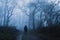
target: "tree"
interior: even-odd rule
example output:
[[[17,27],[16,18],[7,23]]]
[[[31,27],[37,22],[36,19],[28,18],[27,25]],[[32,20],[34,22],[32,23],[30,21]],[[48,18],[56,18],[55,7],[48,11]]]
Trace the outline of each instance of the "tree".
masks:
[[[35,2],[31,3],[28,4],[28,7],[30,9],[29,18],[31,18],[29,20],[32,21],[32,24],[33,24],[33,29],[35,29],[35,23],[34,23],[34,20],[35,20],[35,14],[37,14],[38,11],[40,13],[40,21],[41,23],[40,24],[43,25],[44,22],[47,21],[47,23],[50,26],[53,25],[53,21],[55,19],[55,21],[59,21],[57,19],[60,15],[59,13],[60,10],[54,11],[55,7],[58,6],[59,3],[60,3],[60,1],[59,1],[55,4],[55,2],[51,2],[50,4],[48,1],[47,2],[45,2],[44,3],[42,2],[41,1],[39,2],[39,0]],[[41,17],[45,16],[45,18],[41,18]],[[44,12],[44,15],[43,15]],[[58,22],[55,22],[58,23]],[[41,10],[43,10],[41,11]],[[42,16],[41,16],[42,15]],[[56,19],[55,18],[56,18]]]
[[[45,11],[45,20],[47,21],[48,25],[51,25],[49,26],[53,25],[52,22],[54,19],[55,19],[56,22],[58,20],[54,18],[59,18],[55,16],[59,15],[59,13],[58,13],[60,10],[54,11],[55,7],[58,6],[58,5],[60,2],[59,0],[56,4],[52,2],[43,6],[46,8],[41,7],[43,11],[44,13]]]
[[[43,21],[42,20],[43,20],[42,17],[44,16],[42,15],[43,11],[40,4],[43,3],[43,2],[40,1],[40,0],[37,0],[35,2],[31,2],[28,4],[28,7],[30,11],[28,16],[29,16],[29,23],[31,23],[29,24],[30,26],[32,25],[34,31],[35,30],[35,15],[39,13],[40,15],[39,19],[40,19],[40,23],[39,24],[41,24],[40,26],[41,26]],[[40,2],[39,1],[40,1]],[[37,21],[36,22],[37,22]],[[30,24],[31,24],[31,25]]]
[[[52,22],[54,19],[57,20],[55,19],[57,15],[56,14],[58,13],[58,9],[57,11],[54,11],[55,7],[59,4],[59,0],[57,4],[53,3],[54,2],[49,3],[48,1],[44,2],[41,2],[41,0],[36,0],[35,2],[31,2],[26,5],[28,6],[24,6],[24,8],[19,7],[22,11],[23,12],[29,17],[29,27],[33,27],[33,30],[35,30],[35,15],[38,14],[38,11],[40,15],[39,20],[40,18],[39,24],[43,25],[46,20],[47,22],[48,25],[52,25]],[[25,7],[26,7],[26,8],[25,9]],[[44,13],[44,14],[43,15],[43,13]],[[54,17],[54,15],[55,15],[55,16]],[[44,17],[46,18],[43,18]]]
[[[16,6],[16,1],[14,0],[10,1],[12,0],[5,0],[4,12],[4,25],[7,26],[8,26],[10,20],[9,20],[12,15],[13,15],[13,11]]]
[[[28,4],[28,8],[30,11],[28,17],[29,15],[29,26],[34,28],[32,29],[35,30],[35,14],[38,13],[36,12],[40,10],[40,7],[36,5],[38,4],[32,2]]]
[[[24,9],[21,10],[29,17],[29,27],[30,27],[34,28],[32,29],[35,30],[35,14],[37,14],[39,12],[41,15],[43,11],[41,11],[42,9],[41,10],[39,0],[38,1],[36,0],[36,2],[31,2],[27,4],[28,5],[24,7]],[[26,7],[27,8],[25,8],[25,7]],[[20,7],[20,9],[21,9],[21,8]]]

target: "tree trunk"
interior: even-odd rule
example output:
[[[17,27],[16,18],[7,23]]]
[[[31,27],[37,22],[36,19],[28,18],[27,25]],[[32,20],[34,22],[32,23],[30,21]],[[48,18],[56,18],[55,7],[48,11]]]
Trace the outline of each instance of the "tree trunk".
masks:
[[[35,22],[34,15],[31,13],[30,12],[29,19],[29,28],[33,28],[34,31],[35,29]]]
[[[34,14],[32,18],[33,20],[33,30],[35,30],[35,23]]]

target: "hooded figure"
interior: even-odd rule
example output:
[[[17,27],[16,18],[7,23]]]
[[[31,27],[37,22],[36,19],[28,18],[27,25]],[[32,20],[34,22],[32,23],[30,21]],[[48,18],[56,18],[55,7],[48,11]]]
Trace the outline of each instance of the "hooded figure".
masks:
[[[24,30],[24,32],[27,32],[27,25],[25,25]]]

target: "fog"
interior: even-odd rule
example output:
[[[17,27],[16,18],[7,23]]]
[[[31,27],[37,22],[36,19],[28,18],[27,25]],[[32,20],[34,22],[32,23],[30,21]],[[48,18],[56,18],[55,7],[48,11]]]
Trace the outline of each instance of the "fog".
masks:
[[[29,11],[33,11],[28,9],[28,8],[25,8],[29,3],[33,3],[36,2],[36,0],[16,0],[14,1],[14,0],[8,0],[8,2],[7,2],[8,4],[7,4],[9,9],[14,8],[12,13],[14,14],[9,18],[10,21],[9,21],[9,25],[11,25],[11,26],[16,26],[16,28],[23,31],[24,30],[24,26],[27,25],[28,29],[29,29],[29,16],[28,16],[29,15]],[[0,15],[2,18],[0,18],[0,25],[3,25],[4,23],[3,24],[4,16],[3,15],[6,15],[4,14],[5,12],[4,12],[4,9],[5,7],[4,6],[5,6],[5,1],[4,0],[0,0]],[[56,4],[58,2],[58,0],[55,1],[55,0],[40,0],[40,2],[47,2],[50,3],[51,1]],[[38,24],[36,21],[39,21],[40,19],[39,18],[40,17],[39,15],[42,15],[37,12],[37,14],[35,15],[35,24],[37,23]],[[59,10],[59,6],[60,4],[58,6],[55,7],[55,11],[56,9]],[[46,26],[47,25],[47,21],[46,21],[43,23]],[[27,13],[28,15],[27,16],[25,11],[22,11],[22,10],[27,10]],[[43,15],[45,15],[45,13],[43,12]],[[33,28],[32,25],[31,28]],[[43,16],[42,18],[44,18]],[[37,25],[34,25],[37,26]],[[7,11],[6,12],[7,13]],[[7,0],[6,0],[7,1]],[[43,3],[44,4],[44,3]],[[43,20],[44,21],[44,20]]]

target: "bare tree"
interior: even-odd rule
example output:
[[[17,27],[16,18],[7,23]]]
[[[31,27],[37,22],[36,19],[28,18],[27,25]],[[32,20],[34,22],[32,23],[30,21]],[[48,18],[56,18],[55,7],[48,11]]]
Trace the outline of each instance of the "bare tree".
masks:
[[[56,4],[54,2],[48,3],[48,2],[44,2],[44,3],[43,2],[39,2],[39,0],[37,1],[37,3],[30,3],[28,4],[28,7],[30,9],[29,17],[30,18],[29,21],[32,21],[32,23],[31,23],[33,25],[33,30],[35,29],[35,23],[34,22],[35,21],[35,15],[37,12],[40,12],[40,22],[41,22],[40,25],[42,22],[45,23],[43,21],[41,22],[41,18],[42,16],[41,15],[42,15],[42,12],[44,12],[45,13],[45,18],[43,19],[42,20],[47,21],[48,25],[52,25],[52,21],[54,18],[58,18],[60,16],[59,12],[60,10],[54,11],[55,7],[58,6],[59,3],[60,3],[60,1],[57,2]],[[54,20],[59,21],[57,19]],[[41,3],[42,3],[42,4]],[[41,10],[42,10],[42,11]],[[40,12],[41,11],[41,12]],[[55,16],[54,15],[55,15]],[[57,23],[57,22],[56,23]],[[29,25],[30,25],[30,24]]]
[[[60,10],[54,11],[55,7],[58,6],[58,5],[60,2],[59,0],[56,4],[52,2],[48,4],[44,5],[46,6],[44,10],[44,8],[41,9],[45,12],[45,19],[48,23],[48,25],[52,25],[52,20],[55,19],[56,21],[58,20],[54,18],[58,18],[59,17],[55,17],[58,15],[58,13]],[[57,14],[57,15],[56,15],[56,14]]]
[[[42,2],[38,0],[35,1],[37,2],[32,2],[28,3],[28,4],[25,9],[25,6],[24,9],[20,7],[19,7],[22,11],[23,12],[29,17],[29,27],[34,27],[33,28],[34,31],[35,29],[35,14],[36,16],[37,12],[40,12],[40,21],[39,21],[42,26],[42,22],[45,23],[42,21],[47,21],[48,25],[52,25],[52,21],[54,17],[55,18],[56,17],[56,13],[57,14],[59,10],[57,11],[53,11],[55,8],[59,3],[59,2],[56,4],[52,2],[50,3],[46,2]],[[44,14],[45,18],[43,19],[42,20],[43,14],[42,13],[44,12],[45,16]],[[42,10],[42,11],[41,12],[41,10]],[[27,12],[28,11],[30,12]],[[31,25],[32,25],[33,26],[31,26]],[[54,16],[54,15],[55,15],[55,16]]]
[[[9,20],[12,15],[13,15],[13,11],[16,5],[16,4],[15,0],[10,1],[8,0],[5,1],[4,13],[4,25],[7,26],[8,26],[10,20]],[[12,6],[9,6],[9,2],[10,4]]]
[[[41,12],[41,10],[39,0],[38,1],[36,0],[38,2],[31,2],[26,5],[28,6],[24,6],[24,9],[20,7],[19,7],[29,18],[29,27],[32,27],[34,31],[35,29],[35,13],[36,15],[38,11],[39,12],[41,13],[44,11]],[[25,7],[26,7],[26,8],[25,9]],[[29,12],[28,13],[28,11],[29,11]]]
[[[25,13],[29,18],[29,27],[33,27],[33,30],[35,30],[35,15],[39,10],[40,12],[40,8],[36,3],[30,2],[32,3],[27,3],[29,4],[25,7],[27,7],[24,11]],[[29,12],[26,11],[28,11],[29,9]],[[28,10],[27,9],[28,7]]]

